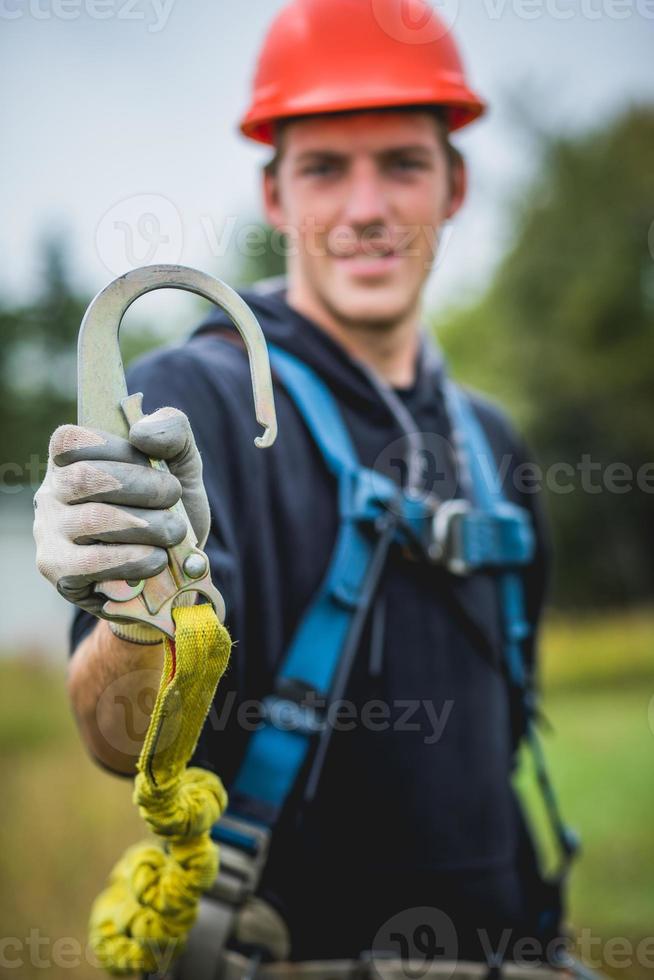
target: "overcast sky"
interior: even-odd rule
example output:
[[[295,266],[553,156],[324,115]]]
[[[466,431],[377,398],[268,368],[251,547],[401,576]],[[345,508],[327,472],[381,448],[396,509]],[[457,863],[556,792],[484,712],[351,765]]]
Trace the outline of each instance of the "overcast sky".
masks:
[[[45,229],[58,227],[70,234],[76,279],[83,289],[96,291],[114,275],[147,261],[177,261],[219,274],[226,269],[221,254],[233,239],[235,222],[260,217],[258,169],[268,152],[236,135],[235,123],[245,103],[256,51],[271,17],[283,4],[277,0],[0,0],[0,60],[3,136],[0,239],[0,294],[27,298],[36,286],[36,244]],[[531,166],[530,143],[517,119],[514,104],[522,105],[532,125],[573,131],[598,124],[635,101],[654,101],[654,0],[455,0],[435,5],[454,26],[473,86],[491,103],[492,112],[456,139],[472,170],[468,203],[449,235],[429,289],[431,303],[459,302],[483,286],[501,253],[506,234],[507,201],[518,192]],[[166,303],[164,314],[177,315],[175,302]]]

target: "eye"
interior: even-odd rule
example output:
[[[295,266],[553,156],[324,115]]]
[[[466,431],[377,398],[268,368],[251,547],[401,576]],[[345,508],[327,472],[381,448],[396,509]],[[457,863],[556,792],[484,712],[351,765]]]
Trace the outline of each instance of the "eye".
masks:
[[[303,175],[314,177],[327,177],[335,175],[338,171],[339,167],[335,161],[327,160],[317,160],[313,162],[305,164],[301,171]]]
[[[392,161],[390,165],[392,169],[402,173],[408,173],[426,170],[428,166],[425,160],[409,157],[399,157]]]

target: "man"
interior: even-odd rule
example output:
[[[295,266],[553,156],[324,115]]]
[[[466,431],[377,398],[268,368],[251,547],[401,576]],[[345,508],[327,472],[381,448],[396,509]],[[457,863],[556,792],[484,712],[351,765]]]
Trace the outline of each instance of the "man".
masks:
[[[250,108],[241,126],[247,136],[274,145],[275,155],[262,176],[267,220],[289,236],[287,283],[246,293],[269,341],[316,372],[335,400],[362,465],[390,476],[412,494],[443,502],[464,495],[442,360],[420,329],[421,298],[443,223],[455,216],[465,197],[465,167],[448,134],[481,114],[484,105],[468,87],[451,37],[421,0],[294,0],[275,20],[261,54]],[[516,747],[526,721],[506,675],[497,580],[486,568],[464,577],[394,540],[369,608],[315,794],[308,800],[297,786],[277,825],[258,894],[281,914],[290,933],[292,960],[351,959],[374,947],[380,928],[402,909],[432,906],[453,920],[460,958],[486,959],[508,928],[503,954],[524,934],[537,937],[543,889],[509,783]],[[36,528],[40,569],[80,610],[74,624],[68,688],[83,738],[96,760],[114,772],[132,775],[138,751],[125,752],[125,712],[101,695],[118,680],[136,705],[162,665],[162,649],[153,628],[111,624],[101,619],[97,581],[154,575],[166,565],[166,547],[182,538],[183,529],[167,510],[181,495],[201,546],[206,543],[214,580],[226,599],[228,626],[237,646],[192,761],[220,773],[229,789],[240,770],[253,727],[238,708],[271,694],[282,658],[330,563],[339,523],[336,483],[287,386],[275,375],[280,437],[265,454],[254,450],[247,357],[221,314],[216,313],[183,345],[147,356],[130,371],[130,389],[143,391],[147,417],[131,428],[129,445],[71,425],[53,433],[49,472],[37,497]],[[547,571],[547,547],[537,495],[519,493],[512,475],[528,454],[498,409],[474,396],[473,413],[491,446],[507,499],[530,511],[536,530],[536,556],[520,570],[530,634],[522,650],[529,671]],[[141,454],[168,459],[171,475],[146,468]]]

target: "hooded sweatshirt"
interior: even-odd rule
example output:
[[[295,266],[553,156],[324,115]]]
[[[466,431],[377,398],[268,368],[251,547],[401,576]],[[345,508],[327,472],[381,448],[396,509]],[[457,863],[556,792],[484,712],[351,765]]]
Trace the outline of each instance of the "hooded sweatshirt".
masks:
[[[338,715],[331,715],[334,730],[317,792],[309,806],[301,806],[301,784],[292,795],[276,829],[260,893],[281,911],[291,931],[293,959],[341,957],[371,948],[380,925],[406,906],[435,905],[457,920],[460,948],[475,956],[472,937],[479,928],[518,928],[524,900],[517,860],[520,823],[510,782],[520,724],[504,673],[497,581],[491,572],[457,577],[437,565],[411,558],[398,546],[392,546]],[[226,623],[235,642],[230,667],[221,682],[191,763],[218,772],[229,791],[257,718],[256,706],[273,690],[275,676],[294,631],[328,568],[338,527],[336,484],[288,394],[273,374],[279,435],[271,449],[258,450],[248,358],[227,316],[216,309],[185,343],[148,354],[128,371],[129,391],[143,391],[145,413],[170,404],[188,414],[201,456],[212,521],[207,547],[214,582],[226,600]],[[241,293],[257,315],[267,340],[298,356],[319,374],[336,400],[363,465],[382,470],[401,484],[421,479],[442,500],[461,495],[443,393],[444,365],[436,349],[423,337],[413,385],[400,389],[384,384],[313,323],[288,306],[283,288],[268,292],[256,290]],[[473,394],[473,407],[489,441],[508,499],[532,511],[537,536],[536,558],[523,570],[528,618],[535,633],[544,595],[549,551],[538,493],[521,493],[513,475],[530,457],[499,408]],[[72,627],[72,650],[93,624],[93,618],[80,610]],[[533,637],[525,651],[528,665],[533,665]]]

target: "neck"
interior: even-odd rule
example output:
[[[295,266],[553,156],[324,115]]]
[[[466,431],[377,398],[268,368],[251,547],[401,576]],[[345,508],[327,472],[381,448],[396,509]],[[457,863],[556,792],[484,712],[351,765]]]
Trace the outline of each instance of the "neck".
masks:
[[[409,387],[415,381],[417,356],[419,345],[419,319],[417,309],[391,324],[358,323],[344,320],[308,294],[290,283],[286,299],[291,307],[309,319],[343,347],[350,357],[364,363],[392,387]]]

